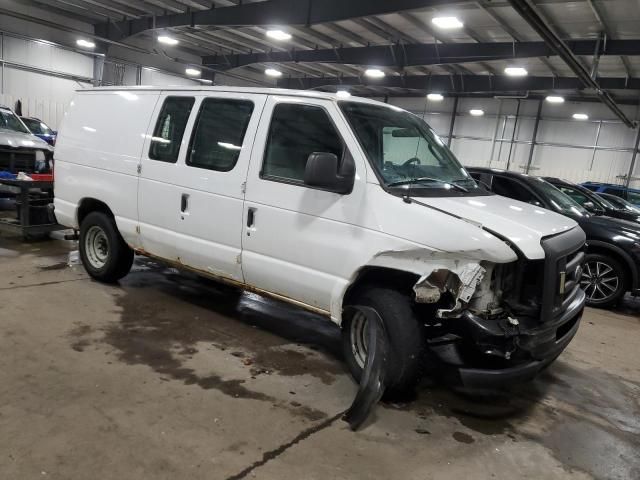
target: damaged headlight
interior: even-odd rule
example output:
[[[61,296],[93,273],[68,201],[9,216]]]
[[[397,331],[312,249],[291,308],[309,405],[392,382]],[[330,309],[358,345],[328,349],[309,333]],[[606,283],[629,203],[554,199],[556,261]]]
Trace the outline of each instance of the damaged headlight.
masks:
[[[452,316],[458,316],[463,305],[469,303],[486,274],[488,270],[478,263],[467,263],[459,270],[454,270],[443,268],[434,270],[427,276],[420,279],[413,287],[417,303],[439,303],[445,295],[451,300],[447,308],[438,309],[437,316],[441,318]]]

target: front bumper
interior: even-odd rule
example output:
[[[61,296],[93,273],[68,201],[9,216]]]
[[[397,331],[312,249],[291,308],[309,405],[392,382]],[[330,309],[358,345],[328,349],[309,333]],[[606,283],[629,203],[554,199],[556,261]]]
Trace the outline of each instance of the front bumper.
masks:
[[[465,343],[453,342],[443,342],[429,347],[444,364],[444,376],[448,383],[470,389],[495,389],[530,380],[554,360],[566,348],[577,332],[585,304],[585,294],[580,288],[576,293],[562,314],[552,320],[541,322],[530,319],[519,319],[519,325],[513,325],[505,320],[485,320],[467,312],[463,317],[453,321],[460,321],[459,336],[465,339]],[[472,355],[468,353],[471,348],[475,351]]]

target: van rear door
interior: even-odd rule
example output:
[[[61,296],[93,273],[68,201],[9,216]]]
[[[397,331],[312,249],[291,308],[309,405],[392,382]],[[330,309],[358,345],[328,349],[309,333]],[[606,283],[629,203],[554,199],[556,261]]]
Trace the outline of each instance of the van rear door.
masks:
[[[138,187],[138,216],[142,249],[146,253],[172,261],[179,261],[178,245],[180,232],[182,228],[180,210],[181,192],[178,182],[180,168],[178,162],[185,153],[185,136],[196,102],[195,96],[189,92],[162,92],[158,100],[152,120],[145,135],[145,140],[140,163]]]

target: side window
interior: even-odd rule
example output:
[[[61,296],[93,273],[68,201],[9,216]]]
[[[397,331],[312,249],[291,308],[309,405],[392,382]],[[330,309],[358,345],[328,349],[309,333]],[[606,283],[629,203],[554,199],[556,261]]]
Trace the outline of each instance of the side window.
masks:
[[[251,101],[229,99],[207,98],[202,102],[190,144],[189,153],[186,162],[189,166],[225,172],[232,170],[238,160],[247,128],[255,105]]]
[[[292,104],[278,104],[274,109],[267,141],[262,171],[262,176],[286,179],[298,182],[303,182],[307,160],[310,154],[316,152],[334,153],[340,160],[343,154],[344,146],[336,130],[327,113],[323,108],[315,106]]]
[[[494,177],[492,187],[494,193],[517,200],[535,205],[541,205],[540,201],[535,196],[532,192],[518,182],[511,179],[495,176]]]
[[[151,141],[149,153],[149,158],[156,160],[172,163],[176,163],[178,156],[183,136],[188,119],[195,101],[193,97],[166,97],[160,113],[158,117]]]
[[[640,205],[640,193],[631,191],[627,191],[627,200],[631,203],[636,205]]]

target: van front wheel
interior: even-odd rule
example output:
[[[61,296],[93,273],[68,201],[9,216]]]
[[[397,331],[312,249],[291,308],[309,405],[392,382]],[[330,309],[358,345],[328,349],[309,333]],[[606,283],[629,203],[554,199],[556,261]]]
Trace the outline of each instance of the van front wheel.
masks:
[[[410,296],[389,288],[381,287],[370,287],[359,291],[349,302],[352,306],[367,306],[377,311],[385,327],[389,356],[387,364],[387,388],[392,392],[405,392],[411,390],[419,379],[424,349],[424,335],[419,321],[413,309],[413,301]],[[361,312],[357,311],[343,318],[342,333],[342,344],[344,358],[355,380],[359,382],[364,366],[368,350],[367,319]]]
[[[82,262],[89,275],[95,279],[107,283],[113,283],[125,276],[130,271],[133,261],[134,253],[124,241],[118,231],[113,218],[101,212],[91,212],[84,218],[80,227],[79,250]]]

